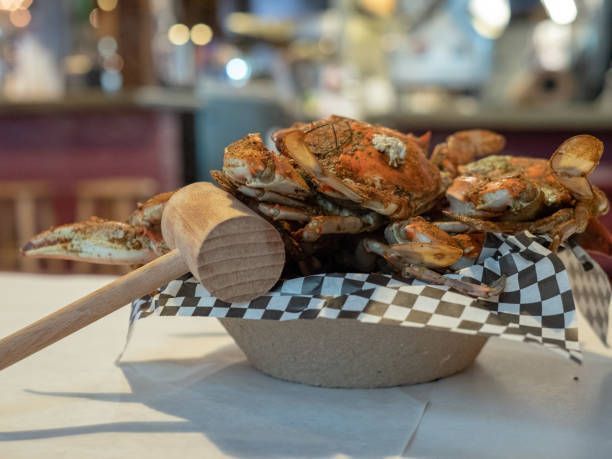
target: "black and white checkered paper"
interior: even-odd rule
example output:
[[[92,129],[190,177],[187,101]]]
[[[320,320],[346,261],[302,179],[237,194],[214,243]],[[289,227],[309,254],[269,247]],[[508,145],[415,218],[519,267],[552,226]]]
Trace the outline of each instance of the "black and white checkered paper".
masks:
[[[489,234],[477,263],[447,276],[489,284],[505,275],[507,281],[504,290],[497,298],[485,300],[466,296],[444,286],[428,285],[418,280],[400,278],[384,274],[349,273],[316,275],[280,281],[269,293],[249,302],[228,304],[215,298],[190,274],[171,282],[152,296],[141,298],[133,303],[132,321],[148,315],[232,318],[255,320],[348,319],[369,323],[428,328],[461,333],[538,343],[577,362],[582,359],[578,338],[578,326],[575,305],[603,343],[607,344],[608,319],[611,293],[608,277],[580,246],[570,243],[557,254],[550,252],[544,239],[525,234],[514,236]]]

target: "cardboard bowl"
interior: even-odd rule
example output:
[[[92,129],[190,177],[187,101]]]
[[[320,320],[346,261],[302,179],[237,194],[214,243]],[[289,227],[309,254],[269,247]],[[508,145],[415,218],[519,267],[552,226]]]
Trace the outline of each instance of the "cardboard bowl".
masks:
[[[220,319],[220,321],[255,368],[269,375],[280,379],[317,386],[351,388],[365,388],[386,387],[427,382],[458,373],[470,366],[478,355],[488,338],[427,329],[375,324],[367,324],[348,319],[326,319],[279,321],[264,320]]]

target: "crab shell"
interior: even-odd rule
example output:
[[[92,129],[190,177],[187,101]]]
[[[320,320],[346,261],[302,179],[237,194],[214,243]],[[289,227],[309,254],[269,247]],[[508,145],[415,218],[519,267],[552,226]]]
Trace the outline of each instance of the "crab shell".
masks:
[[[350,202],[363,208],[372,210],[393,220],[408,218],[419,214],[431,208],[443,191],[439,171],[426,157],[427,136],[420,138],[391,129],[337,116],[307,124],[301,123],[275,133],[273,138],[281,154],[291,159],[307,175],[317,191],[332,198]]]
[[[560,244],[573,235],[585,233],[591,220],[609,211],[609,201],[603,192],[589,182],[589,176],[597,166],[604,151],[603,143],[591,135],[577,135],[566,140],[558,147],[548,161],[523,157],[493,156],[475,162],[460,168],[461,175],[456,178],[446,193],[451,208],[445,213],[455,220],[465,223],[475,230],[509,233],[527,231],[537,234],[545,234],[552,237],[551,250],[556,251]]]
[[[461,175],[456,178],[446,192],[451,212],[480,218],[525,221],[533,218],[542,213],[545,208],[558,208],[570,205],[573,199],[571,194],[557,179],[551,168],[548,160],[499,155],[484,158],[459,168]]]
[[[289,159],[275,153],[266,148],[259,134],[248,134],[247,136],[231,144],[225,148],[223,170],[225,175],[238,189],[243,194],[263,200],[265,192],[273,193],[271,201],[276,202],[274,197],[281,196],[288,198],[292,204],[296,200],[301,200],[312,194],[310,187],[294,167]]]

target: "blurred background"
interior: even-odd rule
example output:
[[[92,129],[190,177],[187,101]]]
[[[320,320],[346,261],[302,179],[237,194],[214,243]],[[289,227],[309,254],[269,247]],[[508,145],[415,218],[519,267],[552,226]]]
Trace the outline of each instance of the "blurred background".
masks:
[[[208,171],[221,166],[224,146],[251,131],[267,136],[276,127],[336,114],[359,118],[419,134],[430,130],[436,143],[455,130],[473,127],[495,129],[507,135],[510,153],[547,157],[568,136],[578,133],[594,133],[612,149],[611,2],[606,0],[60,0],[0,0],[0,213],[0,270],[100,271],[108,268],[21,259],[15,249],[34,233],[52,225],[85,218],[91,215],[124,220],[138,201],[189,182],[210,179]],[[593,179],[612,198],[612,153],[608,152]]]

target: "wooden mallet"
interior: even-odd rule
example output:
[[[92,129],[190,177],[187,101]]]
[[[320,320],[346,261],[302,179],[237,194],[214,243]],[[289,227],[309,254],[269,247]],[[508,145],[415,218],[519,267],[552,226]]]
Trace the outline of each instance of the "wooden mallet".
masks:
[[[162,220],[162,231],[165,241],[173,250],[84,297],[0,340],[0,370],[11,365],[109,314],[137,298],[147,294],[190,271],[213,296],[228,302],[247,301],[266,293],[280,278],[285,259],[283,242],[277,230],[269,223],[232,196],[209,183],[195,183],[182,188],[171,197],[164,210]]]

